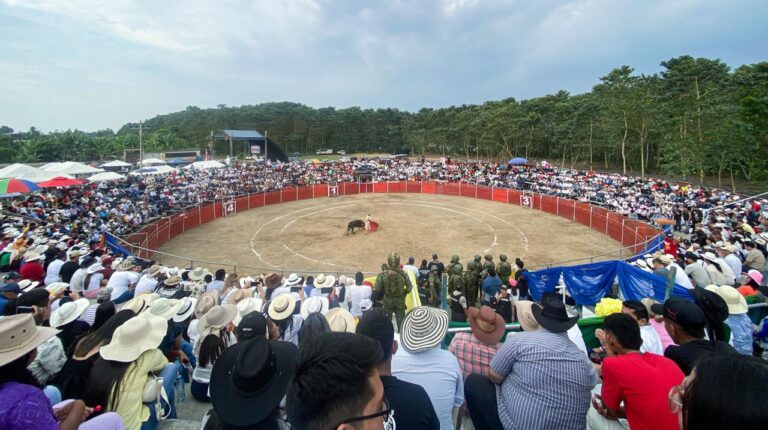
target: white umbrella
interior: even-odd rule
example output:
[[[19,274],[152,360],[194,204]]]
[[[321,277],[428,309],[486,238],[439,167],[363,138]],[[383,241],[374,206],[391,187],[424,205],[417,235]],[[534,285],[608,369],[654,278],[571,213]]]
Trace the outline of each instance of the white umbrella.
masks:
[[[143,165],[163,165],[167,164],[166,161],[156,158],[148,158],[141,161],[142,166]]]
[[[83,163],[67,161],[69,162],[55,163],[50,163],[42,167],[42,170],[52,173],[61,173],[71,175],[83,175],[103,172],[104,170],[87,165]]]
[[[101,165],[100,167],[129,167],[132,165],[118,160],[114,160]]]
[[[114,172],[105,172],[99,173],[94,175],[87,178],[90,182],[96,182],[111,181],[116,180],[125,179],[125,176]]]
[[[184,169],[200,169],[200,170],[216,168],[222,168],[227,166],[219,161],[211,160],[207,160],[205,161],[198,161],[184,167]]]
[[[69,175],[57,172],[48,172],[25,164],[15,163],[0,170],[0,178],[13,178],[24,179],[36,182],[46,181],[58,176],[63,176],[69,178],[73,178]]]

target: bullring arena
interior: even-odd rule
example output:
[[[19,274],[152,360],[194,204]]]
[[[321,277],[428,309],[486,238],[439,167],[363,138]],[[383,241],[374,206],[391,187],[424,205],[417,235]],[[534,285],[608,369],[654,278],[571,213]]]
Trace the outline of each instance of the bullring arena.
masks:
[[[377,184],[377,192],[368,184],[342,184],[338,198],[327,198],[327,186],[303,187],[316,192],[318,187],[325,191],[301,200],[301,188],[244,197],[188,210],[183,213],[158,222],[134,236],[130,241],[143,246],[156,259],[164,264],[186,267],[198,265],[217,266],[240,272],[352,273],[358,270],[376,274],[389,251],[397,251],[402,257],[415,256],[418,262],[436,252],[445,261],[458,254],[464,263],[476,255],[492,254],[497,262],[499,254],[522,258],[530,268],[619,258],[632,252],[624,246],[633,244],[635,249],[656,231],[639,232],[637,225],[621,224],[633,222],[620,217],[609,219],[613,214],[598,208],[545,196],[531,195],[522,200],[518,191],[485,188],[492,199],[483,199],[475,185],[469,187],[457,184],[433,185],[436,191],[447,195],[436,195],[429,192],[387,192]],[[346,230],[348,221],[364,218],[369,213],[380,226],[377,232],[348,234]],[[424,191],[422,184],[393,183],[392,188],[403,184],[403,190]],[[224,217],[228,204],[233,213]],[[451,186],[459,191],[450,196]],[[534,207],[519,205],[528,202]]]

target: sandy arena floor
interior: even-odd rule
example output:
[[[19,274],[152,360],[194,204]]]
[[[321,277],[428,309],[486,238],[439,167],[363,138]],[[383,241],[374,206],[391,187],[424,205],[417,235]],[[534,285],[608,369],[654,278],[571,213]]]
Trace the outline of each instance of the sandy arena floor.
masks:
[[[305,200],[258,208],[200,226],[166,243],[160,250],[164,252],[187,257],[213,270],[219,266],[199,262],[203,260],[226,263],[223,267],[236,265],[239,272],[255,272],[255,268],[267,271],[344,273],[359,270],[376,273],[390,251],[399,252],[403,263],[412,255],[419,261],[437,251],[442,261],[447,262],[452,254],[459,254],[463,265],[476,254],[492,254],[496,263],[500,254],[507,254],[512,262],[519,256],[530,266],[592,256],[621,248],[620,243],[587,227],[560,217],[517,206],[469,198],[418,194],[361,194],[352,196]],[[356,219],[364,219],[368,213],[381,225],[375,233],[346,235],[347,222]],[[188,267],[191,262],[157,255],[162,263]]]

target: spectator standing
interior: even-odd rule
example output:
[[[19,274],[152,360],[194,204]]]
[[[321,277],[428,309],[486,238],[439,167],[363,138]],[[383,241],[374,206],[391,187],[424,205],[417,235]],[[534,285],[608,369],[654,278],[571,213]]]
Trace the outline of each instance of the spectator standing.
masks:
[[[608,355],[600,367],[603,379],[600,395],[593,395],[592,406],[587,415],[587,430],[622,430],[626,427],[619,422],[617,418],[626,418],[632,430],[678,430],[677,417],[665,409],[668,403],[667,395],[672,387],[680,384],[684,377],[676,363],[660,355],[640,352],[640,347],[643,342],[636,319],[626,313],[608,315],[604,321],[604,337],[600,340]]]
[[[527,269],[524,268],[524,262],[519,258],[515,258],[515,269],[514,278],[517,283],[516,287],[519,296],[519,300],[531,300],[528,289],[526,275]]]
[[[504,343],[492,361],[489,376],[471,375],[467,378],[466,385],[467,406],[474,425],[476,429],[528,429],[532,430],[557,429],[583,429],[590,401],[590,392],[597,382],[597,377],[591,365],[582,352],[568,337],[566,331],[577,323],[578,316],[569,316],[564,304],[552,295],[544,297],[544,306],[532,305],[532,314],[541,327],[534,331],[519,333]]]
[[[442,274],[444,273],[445,269],[445,265],[439,260],[438,255],[439,254],[433,253],[432,256],[432,261],[430,264],[430,268],[433,264],[437,266],[438,274],[438,279],[442,279]]]
[[[380,308],[375,308],[360,319],[356,330],[357,334],[367,336],[379,342],[384,353],[381,360],[377,364],[377,368],[384,390],[384,395],[388,399],[390,407],[396,411],[394,417],[397,428],[410,429],[427,429],[436,430],[440,428],[440,423],[427,393],[421,386],[401,380],[392,375],[392,358],[398,351],[398,343],[394,339],[394,328],[391,322],[391,318]]]
[[[355,274],[355,284],[348,288],[347,297],[347,302],[349,306],[349,311],[354,317],[358,318],[362,317],[361,302],[366,299],[370,300],[372,292],[371,287],[364,285],[364,277],[361,271]]]
[[[440,422],[440,428],[444,430],[452,429],[452,413],[454,408],[459,408],[464,401],[463,390],[463,378],[457,358],[449,352],[440,348],[448,328],[448,315],[444,310],[422,306],[411,310],[404,318],[400,338],[403,349],[392,359],[392,374],[399,379],[424,387],[431,401]]]
[[[454,354],[458,360],[464,379],[473,374],[488,376],[491,361],[496,354],[500,346],[499,342],[505,331],[505,324],[503,318],[491,308],[487,306],[479,308],[471,307],[467,310],[471,333],[462,332],[455,335],[450,344],[448,351]]]
[[[501,280],[496,274],[495,268],[489,266],[486,278],[482,281],[482,289],[483,293],[482,304],[490,307],[492,300],[503,286]]]
[[[413,256],[409,256],[407,264],[403,266],[403,271],[407,273],[409,272],[413,274],[415,280],[418,280],[420,275],[419,270],[419,269],[415,264],[415,259]]]

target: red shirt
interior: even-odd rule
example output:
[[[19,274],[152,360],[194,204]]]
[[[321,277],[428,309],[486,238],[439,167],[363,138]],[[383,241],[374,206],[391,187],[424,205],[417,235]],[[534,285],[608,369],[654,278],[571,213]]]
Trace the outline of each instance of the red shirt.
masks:
[[[43,283],[46,274],[44,269],[42,265],[37,261],[32,261],[30,262],[25,262],[22,266],[19,272],[20,279],[26,279]]]
[[[604,405],[612,410],[619,410],[620,401],[624,401],[626,416],[631,430],[679,430],[678,417],[669,412],[668,395],[670,388],[681,383],[684,377],[683,373],[675,362],[660,355],[649,353],[630,353],[616,357],[607,357],[604,361],[602,367],[603,378],[602,395]]]

